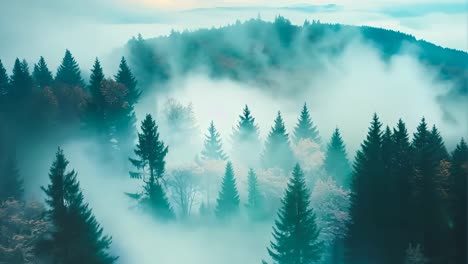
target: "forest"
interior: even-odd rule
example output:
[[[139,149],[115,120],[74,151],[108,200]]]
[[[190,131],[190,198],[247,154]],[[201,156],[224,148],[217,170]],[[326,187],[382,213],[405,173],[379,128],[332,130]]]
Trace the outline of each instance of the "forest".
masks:
[[[118,71],[106,76],[102,61],[96,57],[91,71],[81,69],[71,51],[66,50],[60,65],[53,73],[43,56],[33,63],[17,58],[11,71],[0,61],[0,263],[67,263],[178,263],[365,264],[384,263],[425,264],[467,263],[467,225],[468,147],[463,129],[444,132],[445,122],[462,125],[468,121],[450,106],[467,100],[467,53],[438,47],[402,33],[366,27],[357,28],[306,21],[303,26],[294,26],[285,18],[279,17],[272,23],[256,19],[222,28],[189,32],[174,32],[169,36],[146,40],[140,35],[132,39],[119,51]],[[348,147],[346,128],[337,123],[326,135],[316,121],[314,99],[302,96],[300,91],[324,77],[319,71],[328,63],[321,56],[339,57],[353,42],[377,42],[377,59],[389,64],[408,44],[423,47],[413,58],[430,68],[439,83],[452,83],[435,105],[444,113],[443,124],[433,123],[432,111],[419,117],[415,127],[408,125],[402,115],[395,123],[386,123],[378,111],[366,112],[367,127],[362,127],[356,149]],[[269,93],[288,102],[264,107],[252,106],[252,98],[216,97],[215,104],[205,101],[209,110],[202,123],[188,94],[174,98],[170,92],[176,81],[201,72],[210,79],[248,84],[247,94]],[[221,111],[232,100],[239,111],[226,118]],[[229,134],[222,134],[219,124],[233,119]],[[290,124],[282,108],[294,109],[294,124]],[[224,35],[249,35],[235,43]],[[334,34],[339,36],[335,42],[324,44],[323,40]],[[203,98],[210,91],[199,89],[194,91]],[[303,79],[304,69],[316,72]],[[443,135],[450,132],[450,136],[448,145]],[[271,120],[262,120],[258,117],[272,116]],[[261,130],[264,121],[268,130]]]

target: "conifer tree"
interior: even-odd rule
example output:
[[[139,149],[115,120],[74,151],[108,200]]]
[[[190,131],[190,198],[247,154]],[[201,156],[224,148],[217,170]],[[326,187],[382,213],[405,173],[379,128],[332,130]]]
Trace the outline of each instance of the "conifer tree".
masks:
[[[33,86],[33,81],[29,71],[29,68],[27,62],[23,60],[22,62],[17,58],[14,65],[13,69],[13,73],[10,79],[10,85],[9,100],[12,100],[8,103],[23,102],[31,94]]]
[[[51,86],[53,81],[53,77],[51,71],[49,70],[44,58],[41,56],[37,64],[34,65],[33,76],[34,81],[38,88],[43,89],[43,88]]]
[[[466,235],[468,231],[467,226],[468,221],[467,216],[468,215],[467,210],[468,207],[467,202],[468,198],[467,194],[468,174],[468,147],[464,139],[463,138],[452,153],[450,175],[451,173],[450,202],[451,206],[450,206],[453,223],[453,228],[452,232],[454,241],[454,263],[467,263],[467,256],[466,252],[467,246],[467,239]]]
[[[424,117],[418,126],[413,138],[412,146],[414,150],[414,163],[416,171],[415,176],[412,180],[414,188],[413,193],[411,214],[412,224],[411,230],[413,231],[411,239],[412,244],[421,244],[428,258],[432,261],[447,263],[448,247],[448,228],[445,217],[446,213],[446,209],[439,190],[444,184],[439,181],[437,174],[442,161],[447,157],[447,152],[441,137],[438,131],[434,126],[430,132]]]
[[[251,114],[250,110],[246,104],[243,113],[243,114],[239,116],[240,119],[238,123],[233,132],[232,138],[233,144],[233,155],[235,159],[241,161],[244,165],[253,166],[257,164],[259,160],[261,149],[261,143],[259,137],[259,130],[254,118]]]
[[[9,156],[6,161],[2,164],[0,178],[0,201],[4,201],[10,198],[17,200],[22,200],[24,192],[23,184],[23,180],[20,175],[17,166],[16,160],[13,156]]]
[[[322,243],[318,240],[319,234],[319,230],[316,223],[316,217],[314,212],[310,205],[310,191],[306,186],[304,176],[298,163],[294,168],[284,196],[282,200],[282,205],[278,212],[278,216],[273,229],[273,235],[274,241],[271,242],[268,252],[272,259],[274,264],[307,264],[316,263],[320,260],[322,251]]]
[[[126,61],[124,57],[122,57],[119,67],[119,71],[115,77],[116,82],[123,84],[128,90],[127,96],[127,100],[129,104],[133,106],[133,105],[137,103],[140,97],[141,93],[137,88],[137,82],[132,72],[128,66]]]
[[[400,119],[397,124],[396,128],[393,129],[392,139],[393,143],[393,148],[391,158],[391,173],[387,190],[390,193],[388,198],[392,201],[387,209],[392,217],[389,217],[387,225],[388,227],[388,249],[391,254],[389,257],[393,263],[402,263],[404,259],[404,253],[406,248],[410,243],[410,233],[411,231],[408,219],[411,214],[410,209],[412,186],[412,182],[415,172],[413,162],[413,152],[405,123]]]
[[[0,61],[0,104],[1,102],[2,106],[6,99],[6,97],[9,91],[9,77],[5,68],[1,60]]]
[[[310,116],[310,114],[306,103],[304,103],[298,122],[294,130],[293,137],[293,142],[297,144],[300,140],[307,139],[308,139],[318,144],[321,144],[321,139],[317,128],[314,124]]]
[[[262,209],[263,211],[262,202],[262,196],[259,189],[258,180],[254,170],[253,169],[249,169],[248,176],[248,198],[246,206],[248,211],[249,217],[253,220],[257,220],[262,217]]]
[[[336,128],[327,147],[324,163],[324,167],[328,175],[330,175],[340,186],[344,187],[348,187],[350,185],[351,171],[351,167],[347,155],[344,143],[338,128]]]
[[[69,50],[67,49],[61,64],[58,69],[55,79],[57,82],[71,86],[77,86],[84,87],[84,82],[81,76],[81,72],[78,64],[74,58]]]
[[[89,90],[94,102],[101,105],[103,104],[103,97],[101,91],[101,84],[102,82],[105,78],[102,67],[98,58],[96,58],[93,67],[91,71],[90,79]]]
[[[162,179],[165,172],[165,158],[168,152],[168,148],[159,137],[158,127],[152,117],[148,114],[143,121],[141,127],[141,133],[138,133],[138,142],[134,152],[137,157],[136,159],[130,158],[130,161],[134,167],[140,171],[138,172],[129,172],[132,178],[142,179],[145,183],[144,190],[144,196],[142,200],[142,205],[157,217],[161,219],[166,220],[174,218],[174,214],[165,193],[162,183]]]
[[[381,124],[377,115],[374,114],[367,136],[356,155],[351,186],[352,190],[350,213],[352,220],[348,227],[348,235],[346,243],[348,254],[348,262],[365,264],[376,263],[384,263],[385,258],[383,240],[380,236],[384,215],[382,212],[386,208],[382,208],[381,200],[379,195],[386,186],[383,186],[384,164],[382,156],[382,135]]]
[[[294,165],[294,155],[290,145],[288,133],[287,132],[280,112],[278,110],[278,114],[276,118],[266,141],[265,146],[264,152],[262,156],[262,162],[264,167],[268,168],[272,168],[277,167],[286,170]]]
[[[67,171],[68,162],[64,155],[62,150],[58,149],[55,160],[52,165],[49,173],[50,183],[47,188],[41,187],[47,196],[46,202],[49,207],[48,214],[49,219],[54,226],[47,249],[52,258],[54,263],[59,263],[76,264],[83,263],[102,264],[113,263],[118,259],[109,253],[109,249],[111,244],[111,237],[103,235],[103,229],[96,220],[88,204],[84,202],[84,197],[80,189],[79,183],[77,179],[77,173],[74,171]]]
[[[96,132],[101,142],[108,142],[110,139],[110,126],[109,121],[106,117],[106,109],[105,100],[101,90],[102,83],[105,79],[104,73],[100,63],[96,57],[93,67],[91,71],[90,79],[90,83],[88,87],[91,97],[87,105],[86,113],[84,119],[87,130],[91,130]]]
[[[217,201],[215,212],[216,216],[220,219],[226,219],[233,216],[237,214],[239,210],[239,205],[240,201],[238,192],[236,184],[236,181],[234,173],[231,162],[227,162],[225,170],[225,174],[222,181],[221,188]]]
[[[227,158],[222,148],[221,138],[214,125],[215,124],[212,120],[208,129],[208,134],[205,135],[204,149],[203,150],[201,154],[202,155],[202,159],[215,160],[226,160]]]

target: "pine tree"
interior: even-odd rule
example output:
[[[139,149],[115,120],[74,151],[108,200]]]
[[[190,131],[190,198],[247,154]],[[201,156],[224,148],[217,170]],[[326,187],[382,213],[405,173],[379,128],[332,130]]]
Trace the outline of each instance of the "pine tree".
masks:
[[[310,116],[310,114],[306,104],[305,102],[293,134],[293,141],[296,145],[300,140],[307,139],[308,139],[318,144],[321,144],[321,139],[317,128],[314,124]]]
[[[290,145],[289,139],[280,111],[278,114],[274,122],[274,126],[272,127],[267,139],[262,159],[263,166],[267,168],[272,168],[277,167],[282,169],[287,170],[293,166],[294,162],[294,155]]]
[[[348,254],[348,262],[365,264],[374,263],[385,263],[385,258],[383,240],[379,235],[384,221],[382,211],[386,209],[382,207],[380,193],[385,189],[384,182],[382,178],[385,172],[382,154],[382,135],[381,124],[377,115],[375,114],[372,121],[366,138],[361,145],[361,149],[357,152],[355,161],[352,181],[351,185],[352,191],[350,213],[352,220],[348,228],[348,235],[346,243]]]
[[[29,97],[32,91],[33,87],[33,81],[29,71],[29,68],[27,62],[23,60],[22,62],[17,58],[14,65],[13,69],[13,73],[10,79],[10,89],[8,98],[10,99],[8,103],[13,104],[14,102],[19,103],[17,102],[22,102]]]
[[[61,64],[58,69],[56,75],[55,80],[60,83],[71,86],[77,86],[84,87],[84,82],[81,76],[81,72],[78,64],[75,60],[70,51],[67,49]]]
[[[88,204],[84,202],[84,197],[80,189],[79,183],[77,179],[77,175],[75,171],[67,171],[68,162],[60,148],[56,154],[56,158],[51,167],[49,177],[51,182],[46,188],[41,187],[47,196],[46,202],[49,207],[48,214],[49,219],[54,226],[47,249],[53,259],[54,263],[58,263],[77,264],[82,263],[99,264],[114,263],[117,258],[113,256],[108,252],[111,244],[111,237],[103,235],[103,230],[94,217]]]
[[[16,160],[13,156],[9,156],[0,169],[2,169],[0,176],[0,201],[4,201],[10,198],[17,200],[22,200],[24,192],[23,181],[19,173]]]
[[[327,147],[324,163],[324,167],[328,175],[330,175],[340,186],[344,187],[348,187],[350,185],[351,167],[347,155],[344,143],[338,128],[336,128]]]
[[[132,72],[128,66],[126,61],[124,57],[122,57],[119,67],[119,71],[115,77],[116,82],[123,84],[128,90],[127,99],[128,103],[133,106],[133,105],[137,103],[141,95],[141,93],[137,88],[137,82]]]
[[[85,124],[88,131],[95,131],[99,138],[101,142],[105,143],[110,141],[110,123],[106,116],[106,105],[104,97],[101,90],[101,86],[105,78],[101,65],[97,57],[91,71],[89,89],[91,97],[87,105],[86,113],[84,119]]]
[[[282,200],[282,205],[278,212],[278,217],[273,228],[273,235],[274,241],[271,242],[268,252],[275,264],[306,264],[317,263],[320,259],[322,251],[322,243],[318,240],[319,234],[319,230],[316,223],[316,217],[314,212],[310,205],[310,192],[306,186],[304,176],[298,163],[294,168],[286,190],[284,198]]]
[[[165,158],[168,152],[168,148],[159,138],[158,127],[152,117],[148,114],[141,124],[141,133],[138,133],[138,143],[134,152],[138,158],[134,159],[130,158],[131,164],[141,171],[137,172],[130,172],[131,177],[134,178],[143,179],[145,184],[144,189],[144,197],[141,204],[157,217],[164,220],[170,219],[174,218],[174,214],[164,191],[162,183],[162,178],[165,172]]]
[[[1,60],[0,61],[0,107],[4,107],[3,106],[6,101],[6,97],[9,91],[9,77],[5,68]]]
[[[468,263],[466,251],[467,247],[467,225],[468,221],[467,216],[468,215],[467,210],[468,207],[467,202],[468,198],[467,194],[468,174],[468,147],[464,139],[462,139],[452,154],[450,175],[451,173],[450,202],[451,206],[450,206],[453,224],[453,228],[452,232],[455,244],[454,247],[454,256],[455,258],[453,263]]]
[[[50,87],[52,85],[53,81],[53,77],[51,71],[49,70],[44,58],[41,56],[37,64],[34,65],[33,76],[34,81],[38,88],[42,89],[46,87]]]
[[[237,160],[241,161],[244,165],[253,166],[257,164],[259,160],[261,149],[261,143],[259,137],[259,130],[254,118],[251,114],[250,110],[246,104],[243,113],[243,114],[239,116],[240,119],[238,123],[233,132],[232,138],[233,144],[233,157]]]
[[[411,210],[410,205],[411,201],[412,183],[411,181],[415,172],[413,162],[413,152],[406,127],[405,123],[400,119],[393,131],[392,139],[393,143],[393,148],[391,158],[391,173],[387,190],[391,201],[387,209],[392,217],[389,217],[387,225],[388,235],[388,248],[392,255],[392,259],[393,263],[402,263],[404,259],[404,253],[407,246],[410,242],[410,238],[411,228],[408,222],[408,218],[411,214]]]
[[[430,260],[436,262],[447,263],[448,247],[448,227],[446,223],[444,203],[439,191],[441,186],[437,176],[441,163],[447,156],[446,149],[438,131],[435,127],[429,132],[425,119],[423,118],[418,127],[413,139],[412,145],[414,152],[415,177],[412,179],[414,188],[413,192],[411,213],[412,225],[411,229],[413,232],[411,239],[411,244],[421,244]]]
[[[215,124],[212,120],[208,129],[208,133],[205,137],[204,148],[201,154],[202,155],[202,159],[215,160],[226,160],[227,158],[222,149],[222,146],[220,134],[217,131],[214,125]]]
[[[231,162],[227,162],[225,170],[225,174],[223,178],[220,192],[217,201],[215,212],[216,216],[220,219],[226,219],[236,215],[238,213],[240,200],[236,184],[236,181],[234,173]]]
[[[248,198],[246,206],[249,216],[252,220],[257,220],[262,217],[263,217],[262,213],[263,209],[262,204],[262,196],[259,189],[258,180],[254,170],[250,169],[248,173]]]

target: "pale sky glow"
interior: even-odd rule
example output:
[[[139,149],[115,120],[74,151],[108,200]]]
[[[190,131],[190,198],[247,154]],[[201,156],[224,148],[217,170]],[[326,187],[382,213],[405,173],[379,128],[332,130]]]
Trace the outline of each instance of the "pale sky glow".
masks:
[[[0,59],[7,65],[12,65],[15,58],[19,56],[35,62],[40,55],[46,56],[52,67],[57,66],[64,49],[69,48],[85,67],[91,66],[95,56],[104,56],[116,48],[122,47],[131,37],[140,33],[147,38],[168,34],[173,29],[178,30],[216,27],[232,24],[237,20],[244,21],[261,15],[262,19],[272,21],[278,14],[288,18],[295,24],[301,25],[305,19],[311,20],[316,19],[326,23],[342,23],[352,25],[366,25],[401,31],[441,46],[468,51],[468,2],[461,0],[340,0],[333,1],[325,0],[304,1],[230,0],[85,0],[78,1],[66,0],[0,0],[0,35],[3,39],[0,43]],[[322,7],[327,5],[337,5],[326,8]],[[30,43],[35,45],[33,50]]]

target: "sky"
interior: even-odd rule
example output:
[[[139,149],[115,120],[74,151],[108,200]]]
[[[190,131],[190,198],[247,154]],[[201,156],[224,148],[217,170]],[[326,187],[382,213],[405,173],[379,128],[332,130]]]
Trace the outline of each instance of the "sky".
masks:
[[[146,38],[169,34],[172,29],[179,30],[221,26],[234,23],[238,19],[242,21],[260,16],[265,20],[272,20],[279,14],[286,17],[296,24],[302,24],[305,19],[311,20],[315,19],[328,23],[341,23],[353,25],[368,25],[401,31],[443,46],[468,51],[468,2],[461,0],[339,0],[293,1],[239,0],[235,1],[193,0],[83,0],[79,1],[63,0],[0,0],[0,58],[8,69],[12,68],[15,57],[25,58],[34,63],[41,55],[45,57],[52,69],[58,66],[66,48],[70,49],[84,68],[90,68],[96,56],[107,56],[113,49],[123,46],[131,37],[140,33]]]

